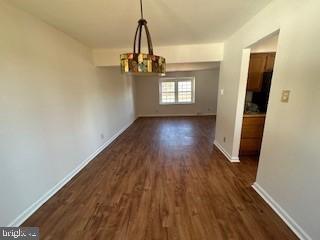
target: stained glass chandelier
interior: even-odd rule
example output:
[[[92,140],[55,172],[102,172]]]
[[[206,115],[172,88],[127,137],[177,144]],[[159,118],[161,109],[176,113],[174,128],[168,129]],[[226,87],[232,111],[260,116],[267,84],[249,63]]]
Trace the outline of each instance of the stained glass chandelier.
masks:
[[[150,33],[147,26],[147,21],[143,17],[143,11],[142,0],[140,0],[141,18],[138,22],[138,27],[137,27],[134,39],[133,53],[126,53],[120,55],[121,65],[121,71],[124,73],[137,73],[135,74],[143,73],[164,74],[166,70],[166,65],[165,58],[153,54],[153,47]],[[148,53],[141,53],[141,40],[143,28],[145,29],[147,39],[148,49]]]

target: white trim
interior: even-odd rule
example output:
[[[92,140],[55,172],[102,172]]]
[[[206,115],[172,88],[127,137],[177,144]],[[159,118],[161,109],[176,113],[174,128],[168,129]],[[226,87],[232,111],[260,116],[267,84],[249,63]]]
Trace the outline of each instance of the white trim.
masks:
[[[159,105],[162,105],[160,106],[165,105],[193,105],[196,103],[194,102],[173,102],[171,103],[159,103]]]
[[[200,114],[202,113],[197,114],[199,113],[189,114],[167,114],[163,113],[165,114],[142,114],[137,116],[137,118],[142,117],[181,117],[198,116],[216,116],[216,113],[208,113]]]
[[[232,156],[239,155],[242,128],[243,120],[243,114],[245,106],[245,102],[247,83],[248,75],[250,60],[251,49],[243,49],[242,52],[241,68],[240,72],[239,87],[238,92],[237,103],[234,130],[233,137]]]
[[[288,226],[297,236],[299,239],[304,240],[312,240],[312,239],[292,217],[274,200],[256,181],[252,186],[252,187],[265,201],[277,214]]]
[[[240,162],[239,157],[235,157],[230,155],[222,146],[223,145],[219,144],[216,140],[214,140],[214,144],[224,155],[229,161],[233,163],[237,163]]]
[[[8,226],[9,227],[17,227],[19,226],[26,220],[37,210],[48,200],[63,187],[78,173],[91,161],[103,150],[109,145],[120,135],[136,120],[134,120],[125,126],[114,135],[102,145],[79,165],[74,169],[65,177],[60,181],[52,188],[25,210],[11,222]]]

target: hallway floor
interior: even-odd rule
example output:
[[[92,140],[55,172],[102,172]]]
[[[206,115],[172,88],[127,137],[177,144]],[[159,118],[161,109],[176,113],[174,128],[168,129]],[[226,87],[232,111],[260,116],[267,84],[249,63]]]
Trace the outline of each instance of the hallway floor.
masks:
[[[140,118],[90,163],[62,189],[25,222],[22,226],[40,226],[41,239],[122,239],[139,240],[164,239],[176,240],[259,239],[297,239],[286,225],[250,186],[255,180],[257,165],[256,159],[245,158],[239,163],[230,163],[213,145],[215,117],[178,117],[176,118]]]

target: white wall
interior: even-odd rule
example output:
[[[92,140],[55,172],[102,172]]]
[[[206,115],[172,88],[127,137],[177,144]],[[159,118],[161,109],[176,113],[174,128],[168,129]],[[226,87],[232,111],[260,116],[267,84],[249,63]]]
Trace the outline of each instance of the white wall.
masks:
[[[46,24],[0,1],[0,97],[0,226],[4,226],[21,221],[18,216],[40,198],[121,129],[133,121],[135,117],[133,105],[132,81],[121,76],[118,68],[95,68],[92,62],[90,50],[81,44]],[[104,140],[100,137],[104,133]]]
[[[155,76],[151,77],[136,77],[136,101],[137,115],[140,116],[163,115],[181,115],[216,114],[217,96],[219,73],[219,69],[214,69],[210,70],[181,72],[171,72],[166,74],[166,77],[188,77],[190,76],[195,77],[195,104],[159,105],[159,77]]]
[[[316,0],[301,1],[297,0],[275,0],[226,41],[224,60],[221,66],[219,89],[224,89],[224,96],[219,94],[216,131],[216,140],[229,154],[233,153],[236,119],[239,91],[243,83],[239,81],[241,69],[242,50],[270,33],[274,32],[280,28],[279,43],[275,66],[273,79],[260,159],[257,179],[257,183],[278,205],[286,214],[289,223],[301,237],[307,239],[308,235],[314,239],[320,239],[320,230],[319,225],[320,213],[319,209],[320,193],[318,185],[320,181],[320,162],[319,143],[320,129],[319,125],[320,119],[320,112],[318,108],[320,101],[320,70],[319,66],[320,58],[320,47],[316,43],[320,41],[320,1]],[[280,98],[282,89],[291,89],[290,103],[281,103]],[[225,136],[227,141],[223,142]]]
[[[220,66],[220,62],[197,62],[193,63],[176,63],[166,64],[166,71],[169,72],[181,72],[194,71],[198,71],[214,69],[218,69]]]
[[[277,33],[278,34],[273,34],[270,36],[265,38],[260,41],[259,41],[251,46],[250,45],[251,51],[252,53],[256,53],[271,52],[275,52],[277,51],[278,41],[279,34]]]

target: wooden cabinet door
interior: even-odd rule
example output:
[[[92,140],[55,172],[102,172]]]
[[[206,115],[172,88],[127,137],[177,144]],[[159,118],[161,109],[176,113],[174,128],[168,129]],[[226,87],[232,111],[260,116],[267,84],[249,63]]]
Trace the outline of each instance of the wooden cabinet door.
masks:
[[[240,152],[239,150],[240,155],[258,155],[260,151],[263,134],[264,129],[265,117],[265,116],[253,116],[249,117],[244,117],[243,122],[241,137],[240,148]]]
[[[259,53],[260,54],[251,54],[250,59],[249,69],[247,85],[247,91],[249,91],[260,92],[261,90],[263,78],[263,74],[265,70],[267,59],[267,54],[263,54]]]
[[[273,70],[275,61],[276,53],[270,53],[267,55],[266,66],[265,71],[268,72],[274,71]]]
[[[240,146],[240,148],[239,155],[242,156],[259,155],[261,146],[262,139],[260,138],[249,138],[245,139],[241,139]]]

